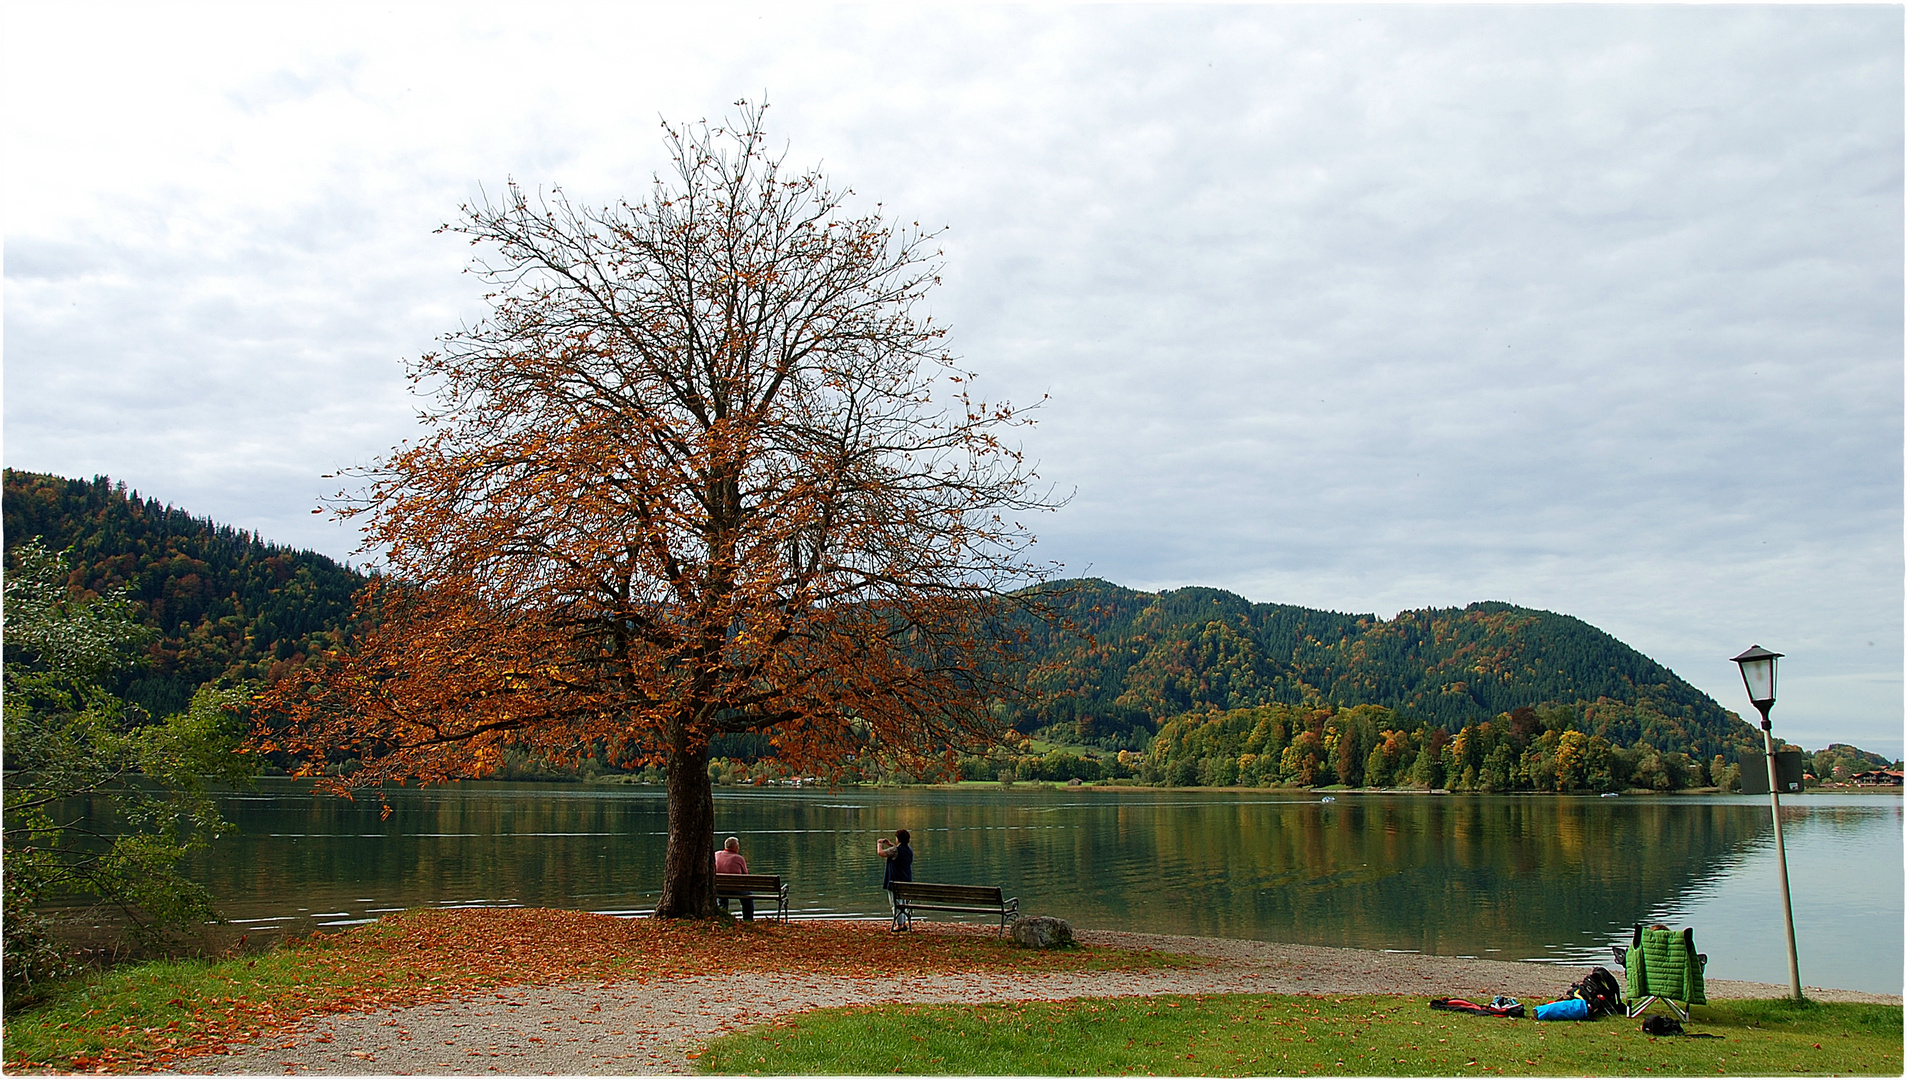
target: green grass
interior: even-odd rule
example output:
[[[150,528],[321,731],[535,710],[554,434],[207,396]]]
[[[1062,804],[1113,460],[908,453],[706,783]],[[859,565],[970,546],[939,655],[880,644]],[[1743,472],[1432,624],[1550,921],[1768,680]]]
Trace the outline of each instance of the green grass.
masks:
[[[1084,972],[1196,967],[1200,958],[1094,947],[1048,951],[1019,949],[983,929],[891,935],[870,924],[814,923],[787,925],[616,919],[587,913],[514,909],[474,909],[454,912],[410,912],[340,934],[290,942],[254,957],[143,962],[87,974],[50,989],[44,1000],[18,1009],[4,1023],[4,1060],[8,1072],[168,1067],[223,1044],[246,1040],[317,1010],[390,1007],[510,985],[545,985],[578,979],[669,978],[710,970],[748,971],[775,978],[800,978],[802,973],[987,974],[1047,971]]]
[[[271,1010],[257,1004],[321,993],[327,989],[337,994],[391,981],[384,973],[324,968],[311,963],[309,957],[289,950],[264,953],[250,960],[162,960],[132,964],[75,978],[55,989],[45,1004],[5,1020],[4,1057],[7,1062],[32,1061],[84,1066],[100,1055],[164,1058],[171,1046],[205,1027],[207,1020],[236,1034],[252,1031],[271,1017]]]
[[[700,1069],[717,1073],[996,1075],[1758,1075],[1830,1074],[1901,1075],[1903,1066],[1901,1007],[1775,1001],[1732,1001],[1697,1008],[1688,1030],[1721,1035],[1722,1039],[1652,1038],[1639,1032],[1640,1021],[1609,1017],[1595,1022],[1540,1023],[1432,1011],[1424,999],[1386,996],[1219,995],[966,1005],[897,1005],[817,1010],[715,1040],[698,1059]]]

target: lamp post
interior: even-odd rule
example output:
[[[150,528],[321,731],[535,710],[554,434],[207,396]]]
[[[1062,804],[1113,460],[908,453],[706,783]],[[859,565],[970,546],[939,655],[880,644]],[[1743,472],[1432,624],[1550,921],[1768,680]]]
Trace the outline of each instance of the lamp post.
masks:
[[[1775,700],[1776,660],[1782,655],[1754,645],[1732,659],[1739,666],[1749,698],[1760,713],[1763,732],[1773,819],[1775,845],[1781,878],[1781,892],[1786,930],[1791,997],[1799,1002],[1803,996],[1800,982],[1788,877],[1780,817],[1779,788],[1769,712]]]

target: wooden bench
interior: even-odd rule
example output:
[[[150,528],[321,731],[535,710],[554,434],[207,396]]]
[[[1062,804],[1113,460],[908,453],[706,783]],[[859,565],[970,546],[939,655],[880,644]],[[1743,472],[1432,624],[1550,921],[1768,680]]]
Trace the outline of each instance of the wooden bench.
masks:
[[[911,919],[913,912],[926,910],[995,915],[999,920],[999,933],[1003,936],[1008,920],[1017,914],[1017,898],[1003,898],[1002,887],[915,882],[892,882],[891,889],[897,912]]]
[[[759,899],[772,901],[777,907],[776,920],[785,924],[788,920],[788,907],[789,887],[777,874],[734,874],[716,873],[715,878],[716,899]]]

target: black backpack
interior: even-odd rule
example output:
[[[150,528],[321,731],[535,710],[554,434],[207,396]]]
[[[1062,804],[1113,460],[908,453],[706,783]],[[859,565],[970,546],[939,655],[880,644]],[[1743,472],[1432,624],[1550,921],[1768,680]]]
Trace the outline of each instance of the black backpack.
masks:
[[[1625,1012],[1621,999],[1621,985],[1609,971],[1599,966],[1593,968],[1583,980],[1571,986],[1568,995],[1583,1000],[1588,1006],[1591,1019]]]

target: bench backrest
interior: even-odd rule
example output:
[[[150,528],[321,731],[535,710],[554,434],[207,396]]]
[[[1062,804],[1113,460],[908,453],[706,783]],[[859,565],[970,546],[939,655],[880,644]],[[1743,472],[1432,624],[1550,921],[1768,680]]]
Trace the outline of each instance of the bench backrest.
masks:
[[[1004,901],[1002,887],[918,882],[893,882],[891,887],[897,899],[970,904],[1000,904]]]
[[[715,878],[716,887],[720,889],[725,887],[729,888],[765,891],[778,891],[781,883],[780,875],[770,874],[734,874],[716,873]]]

